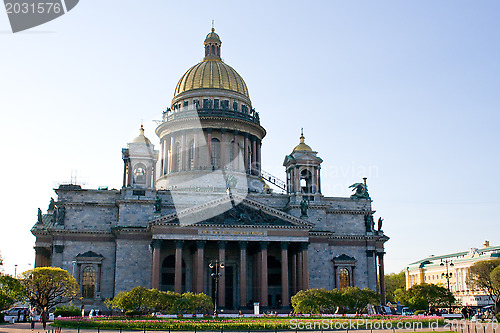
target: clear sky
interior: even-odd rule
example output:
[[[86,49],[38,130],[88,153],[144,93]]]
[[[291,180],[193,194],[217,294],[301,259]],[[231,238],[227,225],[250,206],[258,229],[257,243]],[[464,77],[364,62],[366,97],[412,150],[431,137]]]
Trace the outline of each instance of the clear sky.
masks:
[[[376,217],[383,216],[385,233],[392,238],[386,244],[386,272],[399,272],[408,264],[431,254],[443,254],[480,246],[484,240],[500,246],[499,116],[500,100],[500,2],[496,0],[464,1],[456,0],[360,1],[154,1],[82,0],[73,10],[58,19],[22,33],[12,34],[6,14],[0,12],[0,82],[1,146],[0,251],[4,259],[4,271],[12,274],[16,264],[19,272],[28,269],[34,260],[34,239],[29,230],[36,221],[38,206],[45,211],[59,182],[70,182],[72,171],[86,188],[105,186],[120,188],[122,177],[121,148],[136,135],[142,119],[149,139],[158,144],[154,122],[170,104],[176,83],[185,71],[203,58],[203,40],[210,29],[212,18],[222,41],[222,58],[242,75],[249,88],[251,99],[268,133],[263,142],[263,169],[284,179],[283,159],[297,143],[302,126],[308,143],[323,160],[322,189],[327,196],[350,196],[349,185],[367,177]]]

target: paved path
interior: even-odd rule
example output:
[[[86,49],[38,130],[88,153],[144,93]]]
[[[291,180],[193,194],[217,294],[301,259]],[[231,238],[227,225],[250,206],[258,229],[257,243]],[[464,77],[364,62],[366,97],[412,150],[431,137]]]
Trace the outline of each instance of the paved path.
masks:
[[[455,326],[454,325],[436,328],[435,329],[426,327],[425,326],[421,329],[414,329],[376,330],[356,330],[355,333],[384,333],[407,332],[418,332],[441,331],[454,331],[458,333],[500,333],[500,327],[498,323],[494,323],[497,325],[492,325],[492,323],[479,323],[467,321],[457,321],[459,325]],[[17,323],[13,324],[4,324],[0,325],[0,333],[16,333],[29,332],[31,331],[29,323]],[[97,329],[84,329],[80,330],[63,328],[60,333],[97,333]],[[36,323],[34,333],[44,333],[41,323]],[[47,325],[48,333],[58,333],[59,330]],[[323,333],[323,331],[303,331],[299,329],[298,332],[316,333]],[[288,331],[277,331],[281,333],[296,333],[295,329]],[[337,330],[334,332],[345,333],[352,332],[351,328],[349,331],[343,330]],[[146,331],[150,333],[165,333],[169,331]],[[100,330],[100,332],[120,332],[118,331]],[[142,331],[122,331],[125,332],[144,332]],[[211,332],[215,333],[219,332]]]

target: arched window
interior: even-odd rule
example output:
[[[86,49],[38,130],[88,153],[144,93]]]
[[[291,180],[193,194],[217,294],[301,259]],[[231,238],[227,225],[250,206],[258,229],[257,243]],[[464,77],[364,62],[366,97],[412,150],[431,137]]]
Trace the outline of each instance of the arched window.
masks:
[[[87,299],[92,298],[94,298],[95,290],[95,284],[96,278],[95,269],[91,266],[87,266],[83,269],[82,276],[82,297]]]
[[[341,268],[338,273],[339,287],[339,289],[342,289],[350,286],[350,273],[348,269],[346,268]]]
[[[215,53],[215,46],[213,45],[212,44],[211,49],[212,52],[211,52],[213,56]]]
[[[300,172],[300,185],[302,193],[313,193],[312,186],[312,176],[311,172],[307,169],[305,169]]]
[[[212,138],[211,143],[211,158],[212,166],[219,169],[220,165],[221,148],[220,141],[216,138]]]
[[[189,143],[188,160],[188,166],[190,170],[193,170],[195,166],[194,165],[194,155],[195,153],[194,140],[191,140]]]
[[[134,183],[137,184],[145,184],[146,182],[146,167],[144,164],[140,163],[139,163],[134,166],[134,172],[133,170],[134,176]]]

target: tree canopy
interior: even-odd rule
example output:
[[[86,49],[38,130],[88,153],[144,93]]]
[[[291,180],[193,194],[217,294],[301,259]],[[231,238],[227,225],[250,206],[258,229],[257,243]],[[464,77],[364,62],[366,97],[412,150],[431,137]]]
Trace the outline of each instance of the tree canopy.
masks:
[[[446,288],[433,284],[428,284],[424,283],[415,285],[403,293],[397,294],[396,300],[415,310],[426,310],[432,307],[447,307],[456,302],[456,300],[452,293]]]
[[[495,311],[497,314],[500,309],[500,259],[493,260],[480,261],[471,266],[469,274],[467,279],[467,283],[471,289],[478,289],[487,293],[489,297],[495,304]]]
[[[67,302],[73,299],[79,295],[79,287],[76,281],[67,271],[60,268],[52,267],[40,267],[29,271],[22,273],[21,283],[26,290],[27,297],[32,305],[41,309],[45,308],[49,309],[54,307],[55,305]]]
[[[385,280],[384,278],[385,283],[386,297],[387,301],[393,303],[397,302],[396,299],[396,295],[401,292],[405,290],[406,286],[406,281],[405,272],[401,271],[400,273],[393,273],[385,275]]]
[[[20,282],[15,278],[8,275],[0,275],[0,311],[7,309],[12,306],[15,302],[23,300],[26,294],[24,288]]]
[[[358,313],[363,311],[368,304],[374,304],[379,303],[379,296],[372,290],[367,288],[361,289],[357,287],[348,287],[341,290],[335,289],[331,290],[319,289],[312,289],[300,291],[290,299],[295,313],[334,313],[338,310],[341,312],[345,312]]]
[[[139,312],[143,314],[150,312],[161,312],[169,314],[182,314],[207,313],[213,310],[212,298],[202,293],[196,294],[191,292],[187,292],[182,295],[171,291],[164,292],[154,289],[147,289],[141,286],[138,286],[127,292],[121,292],[112,299],[105,302],[108,306],[119,309],[126,312],[128,311]]]

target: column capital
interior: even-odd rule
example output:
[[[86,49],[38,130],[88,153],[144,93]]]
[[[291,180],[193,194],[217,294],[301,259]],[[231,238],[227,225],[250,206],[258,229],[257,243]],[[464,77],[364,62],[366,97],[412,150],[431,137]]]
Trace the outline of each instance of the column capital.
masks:
[[[176,240],[174,241],[175,243],[175,247],[178,248],[182,248],[184,241],[185,240]]]
[[[223,240],[219,240],[218,243],[219,250],[220,249],[225,249],[226,247],[227,241]]]
[[[303,242],[305,243],[301,243],[300,246],[301,250],[308,250],[308,248],[310,244],[309,242]]]
[[[240,241],[238,242],[239,244],[240,249],[246,249],[248,245],[248,241]]]
[[[197,248],[204,248],[206,241],[202,240],[198,240],[197,242],[196,240]]]
[[[281,242],[281,249],[284,250],[284,249],[288,249],[289,245],[289,242]]]
[[[153,239],[150,244],[150,247],[154,249],[155,248],[160,248],[162,244],[163,241],[160,239]]]
[[[259,244],[261,249],[267,249],[268,245],[269,242],[267,241],[260,241]]]

